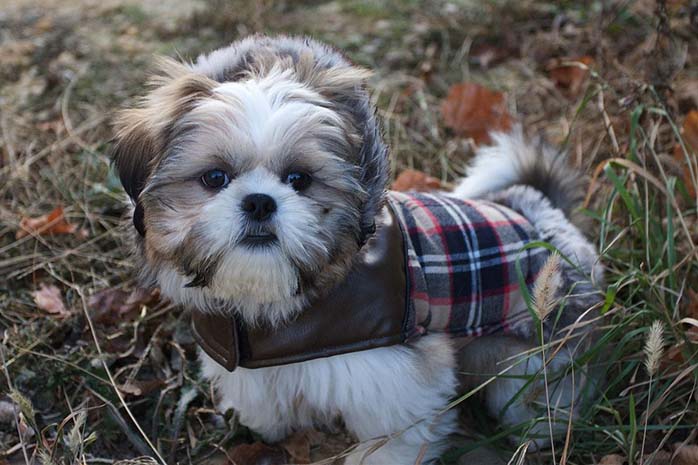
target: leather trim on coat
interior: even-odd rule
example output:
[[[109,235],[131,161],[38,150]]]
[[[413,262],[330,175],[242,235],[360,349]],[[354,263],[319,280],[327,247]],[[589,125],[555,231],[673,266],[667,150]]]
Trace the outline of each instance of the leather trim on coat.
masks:
[[[235,316],[210,314],[195,311],[192,316],[193,333],[196,340],[205,352],[218,363],[231,372],[238,367],[255,368],[282,365],[402,343],[415,334],[414,316],[410,305],[404,234],[389,201],[376,218],[376,230],[359,252],[346,279],[325,296],[313,303],[293,320],[277,328],[248,326]]]

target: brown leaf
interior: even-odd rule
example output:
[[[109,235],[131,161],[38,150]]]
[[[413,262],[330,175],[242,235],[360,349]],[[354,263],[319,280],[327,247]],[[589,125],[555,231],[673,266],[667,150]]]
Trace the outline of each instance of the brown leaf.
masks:
[[[115,324],[121,321],[130,314],[138,311],[144,305],[153,305],[159,301],[159,289],[154,289],[136,288],[129,292],[120,288],[110,288],[99,291],[88,298],[88,306],[94,313],[94,321],[101,324]]]
[[[160,379],[152,379],[150,380],[133,380],[119,386],[119,390],[123,393],[138,397],[141,397],[146,395],[165,385],[164,381]]]
[[[595,62],[590,56],[582,56],[582,57],[571,59],[556,59],[547,65],[547,69],[551,80],[560,88],[567,92],[569,96],[574,97],[578,96],[589,74],[589,67]]]
[[[667,350],[662,358],[660,365],[660,370],[663,371],[667,370],[670,367],[683,364],[685,361],[682,351],[683,342],[671,346],[668,350]]]
[[[647,465],[664,465],[672,463],[671,460],[673,454],[671,452],[660,450],[649,454],[645,454],[643,460],[640,462]]]
[[[74,234],[80,237],[86,237],[88,233],[84,230],[78,230],[77,226],[68,222],[64,216],[63,207],[59,206],[48,214],[33,218],[23,217],[20,221],[20,229],[15,233],[15,238],[19,239],[30,234],[46,235],[63,234]]]
[[[672,464],[673,465],[698,465],[698,445],[681,445],[679,444],[674,446],[677,448]]]
[[[490,142],[489,132],[494,131],[507,131],[511,129],[512,119],[507,110],[504,94],[489,89],[474,83],[465,82],[451,86],[447,96],[441,103],[441,113],[446,126],[452,129],[456,134],[472,138],[478,144]]]
[[[698,293],[689,287],[687,287],[685,296],[682,300],[680,307],[680,312],[683,317],[698,319]],[[665,369],[670,366],[675,365],[681,365],[686,362],[683,351],[685,343],[684,339],[679,341],[667,350],[662,360],[661,366]],[[694,326],[688,326],[685,330],[684,334],[689,342],[696,344],[698,343],[698,328]]]
[[[409,169],[400,173],[391,186],[392,190],[404,192],[412,190],[414,191],[427,192],[442,189],[442,185],[439,179],[430,176],[420,171]]]
[[[695,161],[695,155],[698,154],[698,110],[692,110],[686,116],[681,131],[683,140],[689,153],[689,158]],[[673,157],[681,168],[683,175],[683,181],[690,197],[695,199],[696,193],[696,187],[693,182],[684,151],[678,143],[674,149]],[[694,163],[694,169],[696,168]]]
[[[310,448],[318,445],[324,440],[324,435],[318,431],[312,430],[304,430],[293,434],[285,439],[279,444],[287,453],[291,462],[295,464],[307,464],[311,463]]]
[[[698,293],[689,287],[686,287],[686,299],[682,314],[686,317],[698,319]]]
[[[598,465],[622,465],[626,462],[623,456],[616,454],[605,455],[599,462]]]
[[[685,113],[698,109],[698,79],[681,79],[675,86],[675,92],[680,112]]]
[[[32,295],[37,306],[39,308],[58,318],[65,318],[70,316],[70,312],[65,307],[60,290],[56,286],[52,285],[47,286],[42,282],[38,291],[33,291]]]
[[[345,451],[355,444],[355,439],[351,437],[348,433],[344,432],[329,434],[318,433],[318,443],[313,445],[311,449],[311,462],[318,462],[329,457],[342,455]]]
[[[277,446],[270,446],[260,442],[256,442],[252,444],[241,444],[232,448],[228,452],[229,460],[228,465],[280,465],[287,464],[289,460],[284,450]]]

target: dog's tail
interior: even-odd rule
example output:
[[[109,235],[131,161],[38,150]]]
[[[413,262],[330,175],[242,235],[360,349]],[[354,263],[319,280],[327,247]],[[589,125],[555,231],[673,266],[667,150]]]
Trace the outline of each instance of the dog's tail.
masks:
[[[471,163],[466,170],[466,176],[452,193],[459,198],[481,198],[515,185],[525,185],[530,186],[544,194],[555,208],[562,210],[567,218],[575,222],[577,216],[575,212],[583,200],[585,179],[582,173],[570,166],[567,161],[566,155],[541,142],[529,142],[525,137],[521,127],[517,126],[509,133],[492,133],[493,144],[479,149]]]

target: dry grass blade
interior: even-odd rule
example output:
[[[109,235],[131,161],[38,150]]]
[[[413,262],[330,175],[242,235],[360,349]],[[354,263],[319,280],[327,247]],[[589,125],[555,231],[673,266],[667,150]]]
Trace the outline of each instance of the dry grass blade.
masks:
[[[145,457],[138,457],[133,459],[123,460],[114,461],[113,465],[154,465],[159,464],[157,460],[151,457],[143,456]]]

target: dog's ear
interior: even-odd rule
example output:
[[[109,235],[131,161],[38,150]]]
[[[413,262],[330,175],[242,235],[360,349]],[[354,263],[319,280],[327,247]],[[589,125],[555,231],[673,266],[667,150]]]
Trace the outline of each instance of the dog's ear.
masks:
[[[144,210],[139,198],[140,194],[144,187],[151,170],[150,164],[156,159],[161,146],[158,135],[149,126],[147,113],[142,109],[132,109],[123,111],[116,122],[117,131],[112,148],[112,159],[121,184],[135,206],[133,213],[133,225],[141,236],[145,236]]]
[[[158,59],[158,72],[148,81],[152,91],[142,99],[136,108],[124,110],[115,119],[115,135],[111,153],[113,162],[123,187],[136,206],[134,214],[134,225],[142,236],[145,231],[143,217],[144,213],[139,198],[154,168],[162,157],[179,119],[192,109],[196,101],[210,95],[217,83],[208,77],[193,73],[189,67],[169,59]]]
[[[325,97],[332,101],[341,101],[344,99],[353,97],[357,92],[361,92],[365,87],[367,80],[371,77],[372,72],[364,68],[352,64],[343,66],[333,67],[325,67],[318,63],[311,52],[301,53],[295,66],[295,72],[298,79],[312,88]]]
[[[155,160],[162,145],[160,137],[150,125],[148,112],[141,109],[131,109],[121,112],[115,124],[117,129],[113,144],[111,153],[114,166],[124,189],[135,204],[140,194],[150,173],[150,163]]]

